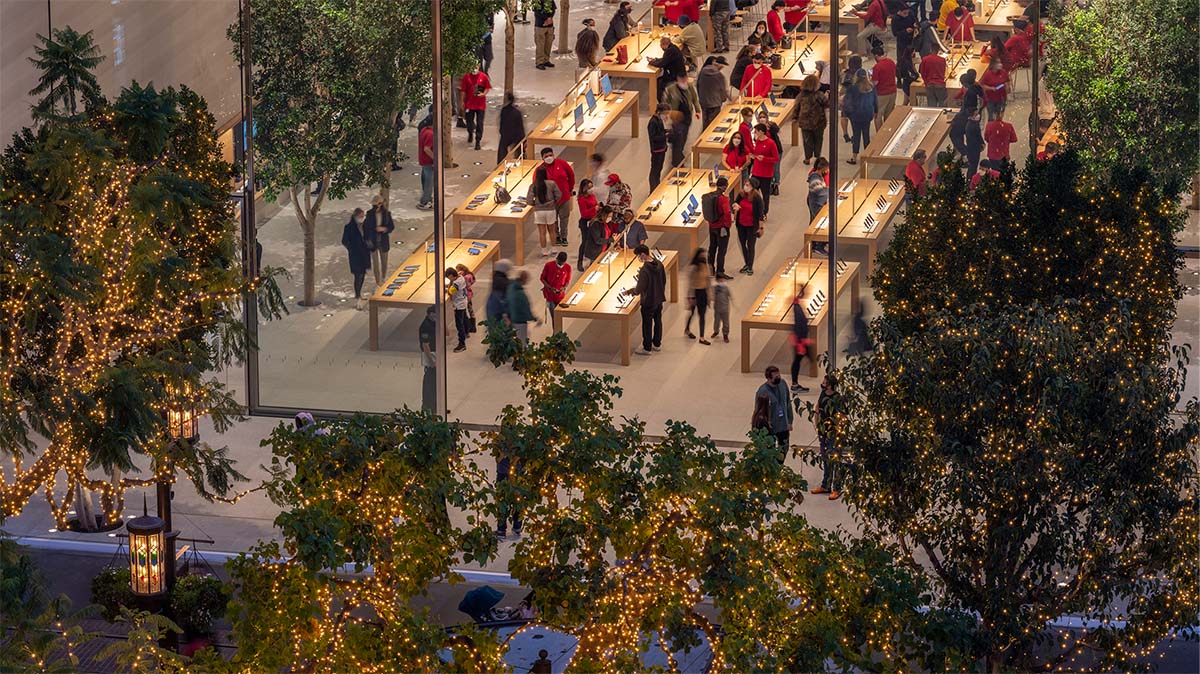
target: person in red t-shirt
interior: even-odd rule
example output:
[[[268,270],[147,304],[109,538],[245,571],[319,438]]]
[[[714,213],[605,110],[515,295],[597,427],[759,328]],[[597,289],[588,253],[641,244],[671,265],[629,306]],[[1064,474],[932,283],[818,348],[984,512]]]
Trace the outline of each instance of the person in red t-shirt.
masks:
[[[744,140],[740,131],[735,131],[731,136],[730,140],[724,148],[722,154],[722,166],[727,170],[734,172],[742,172],[747,162],[748,156],[748,147]]]
[[[897,66],[893,60],[885,56],[885,52],[883,46],[876,46],[871,49],[875,62],[871,75],[871,80],[875,83],[877,99],[877,110],[875,118],[875,125],[876,131],[880,128],[887,117],[894,110],[897,91]]]
[[[864,27],[857,35],[857,42],[860,53],[867,53],[871,45],[870,37],[884,35],[888,13],[884,0],[871,0],[866,12],[853,12],[857,16],[864,21]]]
[[[1031,33],[1027,30],[1025,31],[1016,31],[1004,44],[1005,51],[1007,52],[1012,69],[1029,66],[1031,58]]]
[[[920,62],[919,71],[920,76],[926,87],[927,105],[931,107],[943,107],[947,102],[946,79],[947,62],[938,52],[931,50],[928,54],[924,55]]]
[[[555,307],[565,299],[565,292],[570,283],[573,270],[567,261],[568,257],[566,252],[560,251],[554,260],[548,261],[544,266],[539,278],[542,284],[542,290],[551,318],[553,318]]]
[[[750,156],[753,161],[751,168],[752,180],[763,198],[763,220],[769,213],[771,190],[774,177],[775,167],[780,158],[778,147],[770,136],[767,126],[761,123],[754,126],[754,139]]]
[[[730,182],[724,175],[717,179],[714,190],[704,197],[710,201],[718,216],[714,221],[708,222],[710,237],[709,245],[710,256],[709,261],[714,277],[730,280],[734,277],[725,274],[725,261],[732,223],[732,212],[730,200],[726,192]]]
[[[431,123],[420,127],[418,134],[418,161],[421,171],[421,196],[416,208],[422,210],[429,210],[433,208],[432,197],[434,178],[434,133]]]
[[[785,0],[786,10],[784,14],[784,22],[785,26],[790,26],[794,29],[798,29],[804,21],[808,13],[810,0]]]
[[[578,224],[581,234],[577,265],[579,269],[583,270],[584,249],[591,220],[596,217],[598,209],[598,203],[596,195],[592,192],[593,182],[588,179],[582,179],[579,184],[577,200],[580,219]]]
[[[539,152],[545,167],[546,177],[555,182],[561,193],[556,219],[557,233],[556,245],[564,246],[568,244],[567,235],[567,223],[571,216],[571,201],[575,188],[575,176],[570,163],[555,157],[553,149],[546,147]]]
[[[908,196],[910,201],[914,193],[918,196],[924,196],[926,192],[926,184],[927,178],[925,168],[925,164],[927,157],[926,151],[922,149],[918,149],[914,153],[911,160],[907,165],[905,169],[905,178],[914,186]]]
[[[484,118],[486,107],[486,96],[492,87],[489,76],[481,70],[481,66],[477,64],[474,71],[463,76],[461,82],[461,88],[468,132],[468,145],[474,140],[474,149],[479,150],[483,130]]]
[[[986,125],[984,135],[987,145],[987,160],[980,164],[999,171],[1010,158],[1010,145],[1018,140],[1013,124],[1003,120],[1003,111],[997,113]]]
[[[750,98],[768,96],[772,88],[773,78],[770,67],[764,63],[766,57],[761,53],[755,53],[752,58],[752,64],[745,69],[739,88],[742,94]]]
[[[966,7],[960,6],[947,17],[946,28],[943,39],[949,42],[962,43],[974,42],[974,16]]]
[[[978,83],[983,90],[983,97],[988,113],[989,119],[998,117],[1003,111],[1006,104],[1009,75],[1003,68],[999,59],[993,59],[989,64],[987,69],[979,78]]]
[[[666,22],[672,25],[677,25],[680,16],[686,15],[694,22],[698,22],[700,15],[700,0],[665,0],[660,3],[664,10],[664,18]]]
[[[995,179],[1000,177],[1000,172],[993,170],[987,170],[976,173],[971,179],[969,185],[969,190],[975,190],[981,181],[986,178],[989,179]]]
[[[740,110],[741,121],[738,130],[743,141],[743,146],[749,152],[749,147],[753,140],[754,110],[751,107],[747,106]]]

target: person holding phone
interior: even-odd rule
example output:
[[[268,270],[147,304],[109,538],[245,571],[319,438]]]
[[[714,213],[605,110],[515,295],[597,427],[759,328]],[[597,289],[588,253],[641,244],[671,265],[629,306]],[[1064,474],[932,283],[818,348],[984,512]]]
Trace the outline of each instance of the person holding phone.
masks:
[[[988,64],[988,68],[979,79],[978,83],[983,91],[983,96],[986,106],[989,120],[998,116],[1006,106],[1009,75],[1004,69],[1001,60],[994,57]]]

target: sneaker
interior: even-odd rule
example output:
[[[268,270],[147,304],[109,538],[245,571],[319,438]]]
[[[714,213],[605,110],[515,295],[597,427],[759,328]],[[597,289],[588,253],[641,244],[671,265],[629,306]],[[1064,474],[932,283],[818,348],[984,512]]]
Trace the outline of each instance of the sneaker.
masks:
[[[839,499],[842,493],[838,490],[834,490],[829,493],[828,500],[834,501]]]
[[[475,151],[479,151],[481,148],[480,144],[478,143],[477,142],[474,146]]]
[[[360,298],[356,300],[356,310],[361,311],[362,311],[365,305],[365,300],[364,300]]]
[[[497,530],[493,533],[497,539],[503,540],[507,538],[507,532],[502,530]]]
[[[723,339],[724,343],[729,343],[730,341],[728,334],[724,334],[726,335],[723,335]]]
[[[806,387],[799,384],[793,384],[790,389],[793,393],[797,393],[808,392],[810,389]]]
[[[536,69],[541,70],[545,70],[545,67],[547,67],[543,64],[537,64],[535,67]]]
[[[825,487],[816,487],[809,492],[815,495],[826,494],[831,493],[829,489]]]
[[[522,537],[522,531],[520,530],[515,529],[513,532],[513,537],[518,539]]]
[[[779,188],[778,184],[772,184],[771,191],[771,195],[774,196],[778,196],[779,194]]]
[[[745,273],[745,274],[749,276],[753,276],[754,272],[753,269],[748,268]]]
[[[433,203],[418,203],[416,206],[417,209],[427,211],[433,209]]]
[[[725,280],[730,280],[734,279],[734,277],[723,272],[722,272],[717,275],[717,276]]]
[[[465,344],[459,344],[452,350],[455,352],[461,352],[465,351],[467,347],[466,346]]]
[[[546,68],[554,68],[555,66],[556,65],[551,62],[547,62],[543,64]]]
[[[739,273],[744,274],[746,274],[749,268],[750,267],[744,266],[743,267],[739,269]]]
[[[656,345],[651,348],[655,352],[659,352],[662,350],[660,345]]]
[[[467,141],[468,145],[472,144],[474,139],[472,135],[468,135]]]
[[[651,352],[640,348],[636,349],[635,349],[633,353],[637,355],[651,355]]]

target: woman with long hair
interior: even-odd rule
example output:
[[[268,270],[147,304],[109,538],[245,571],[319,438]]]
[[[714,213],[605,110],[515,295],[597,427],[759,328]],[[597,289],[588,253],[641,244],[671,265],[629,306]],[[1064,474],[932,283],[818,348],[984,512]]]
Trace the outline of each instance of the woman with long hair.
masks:
[[[553,240],[557,219],[558,202],[561,198],[561,192],[556,183],[547,178],[544,166],[539,166],[534,172],[534,178],[527,195],[527,202],[533,207],[535,224],[537,225],[542,257],[547,257],[549,253],[549,242]]]
[[[877,96],[873,85],[864,69],[859,69],[854,82],[848,89],[843,100],[844,112],[850,122],[852,133],[852,156],[847,163],[856,165],[861,143],[863,150],[869,144],[871,123],[875,116],[878,108]]]
[[[753,268],[756,240],[762,235],[763,229],[762,225],[765,212],[765,206],[762,196],[755,187],[752,181],[742,181],[742,192],[737,197],[732,207],[742,256],[745,264],[739,271],[747,275],[753,275]]]
[[[747,165],[748,153],[746,142],[740,131],[734,131],[722,152],[722,167],[727,171],[740,173],[744,171]]]
[[[695,314],[699,314],[699,343],[705,345],[711,344],[705,337],[705,330],[706,314],[709,301],[709,290],[712,280],[712,273],[709,264],[706,250],[702,247],[696,249],[690,264],[688,275],[689,283],[689,292],[688,299],[689,311],[685,329],[685,336],[689,339],[696,339],[696,335],[691,330],[692,319]]]
[[[811,73],[802,80],[797,101],[797,121],[800,128],[804,149],[804,156],[803,164],[808,165],[811,159],[821,156],[824,132],[828,123],[828,98],[820,89],[820,83],[817,75]]]

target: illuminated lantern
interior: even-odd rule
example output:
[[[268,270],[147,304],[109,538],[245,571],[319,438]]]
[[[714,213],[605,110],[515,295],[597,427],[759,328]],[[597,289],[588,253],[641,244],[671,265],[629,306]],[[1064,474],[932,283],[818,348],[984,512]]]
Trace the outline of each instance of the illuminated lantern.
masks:
[[[129,556],[131,579],[131,589],[135,596],[144,597],[156,597],[165,595],[168,590],[167,564],[172,562],[168,553],[165,522],[161,518],[146,514],[142,516],[128,520],[126,524],[129,538]]]
[[[168,434],[171,440],[181,441],[185,440],[189,443],[194,443],[199,439],[198,414],[195,403],[185,395],[178,395],[167,412],[167,420]]]

